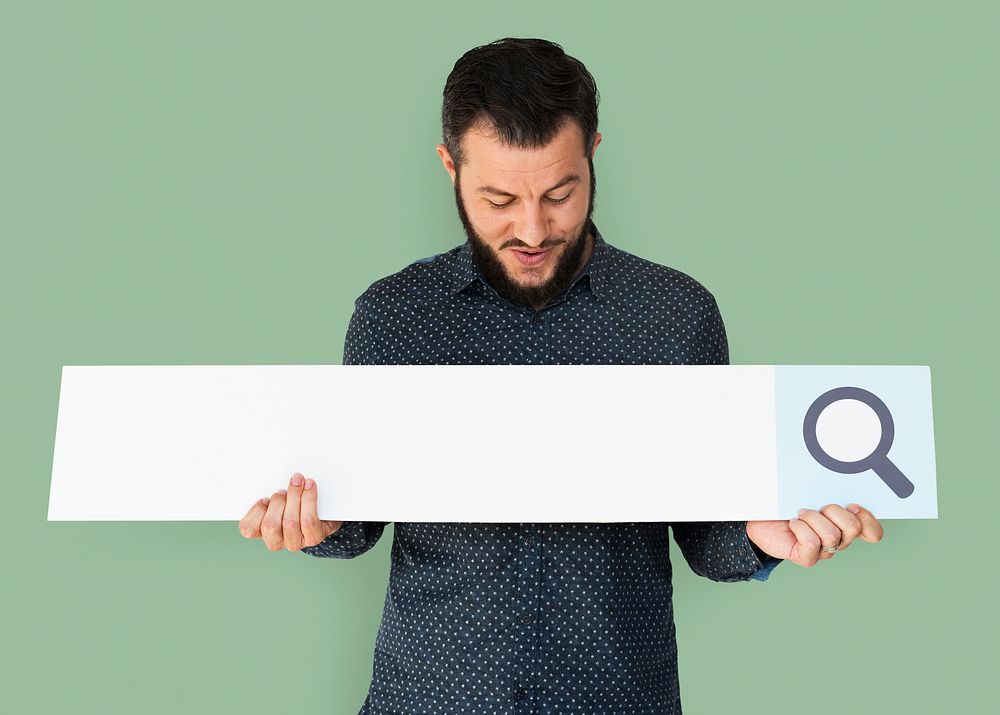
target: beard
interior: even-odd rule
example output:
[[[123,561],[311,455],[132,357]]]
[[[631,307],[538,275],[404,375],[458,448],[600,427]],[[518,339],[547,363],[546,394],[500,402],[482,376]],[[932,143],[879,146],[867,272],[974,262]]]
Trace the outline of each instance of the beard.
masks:
[[[596,190],[596,179],[592,159],[588,157],[590,176],[590,190],[587,215],[579,234],[572,239],[561,253],[552,275],[545,283],[533,286],[524,286],[511,279],[495,250],[491,247],[476,233],[469,220],[460,192],[459,172],[457,170],[454,190],[456,203],[460,219],[470,244],[473,260],[483,277],[496,291],[500,296],[513,303],[530,307],[547,304],[555,297],[570,287],[581,265],[581,260],[585,252],[587,235],[590,230]]]

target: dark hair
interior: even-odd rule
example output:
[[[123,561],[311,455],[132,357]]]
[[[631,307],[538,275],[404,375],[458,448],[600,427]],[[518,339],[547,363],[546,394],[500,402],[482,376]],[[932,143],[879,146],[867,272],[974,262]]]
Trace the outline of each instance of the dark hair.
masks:
[[[569,120],[575,120],[581,129],[584,155],[588,157],[597,132],[599,94],[593,77],[580,61],[566,54],[560,45],[546,40],[525,38],[504,38],[467,51],[455,64],[447,79],[443,94],[442,121],[443,141],[457,169],[465,162],[460,140],[471,127],[480,125],[493,129],[504,144],[524,149],[546,146]]]

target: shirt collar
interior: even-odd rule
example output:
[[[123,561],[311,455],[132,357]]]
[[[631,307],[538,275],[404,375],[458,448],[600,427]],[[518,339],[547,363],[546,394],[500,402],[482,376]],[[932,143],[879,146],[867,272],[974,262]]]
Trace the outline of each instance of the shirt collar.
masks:
[[[594,247],[590,257],[584,267],[576,278],[574,284],[588,275],[588,283],[597,300],[603,299],[607,282],[608,250],[608,245],[594,222],[591,220],[591,231],[594,237]],[[474,261],[469,240],[458,249],[454,266],[450,294],[456,294],[477,280],[485,284],[485,280],[479,271]]]

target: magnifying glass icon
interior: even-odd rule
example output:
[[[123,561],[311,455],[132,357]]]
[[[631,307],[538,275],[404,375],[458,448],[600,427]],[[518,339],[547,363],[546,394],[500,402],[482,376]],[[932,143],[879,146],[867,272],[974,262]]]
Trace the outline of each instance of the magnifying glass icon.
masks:
[[[887,456],[894,439],[894,425],[891,413],[883,401],[873,393],[858,387],[844,386],[829,390],[815,399],[806,412],[803,424],[803,435],[808,451],[819,464],[832,471],[845,474],[852,474],[870,470],[874,471],[899,498],[906,498],[914,492],[914,485]],[[866,456],[850,461],[842,461],[833,457],[820,444],[816,429],[821,415],[828,407],[843,400],[854,400],[864,404],[874,412],[880,424],[881,434],[877,445]]]

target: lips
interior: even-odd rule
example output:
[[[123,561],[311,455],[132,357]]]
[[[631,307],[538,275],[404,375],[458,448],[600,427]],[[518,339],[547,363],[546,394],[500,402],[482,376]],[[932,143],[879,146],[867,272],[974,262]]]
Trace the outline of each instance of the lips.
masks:
[[[515,254],[522,265],[534,266],[543,262],[551,251],[551,249],[547,249],[539,251],[523,251],[525,250],[512,249]]]

